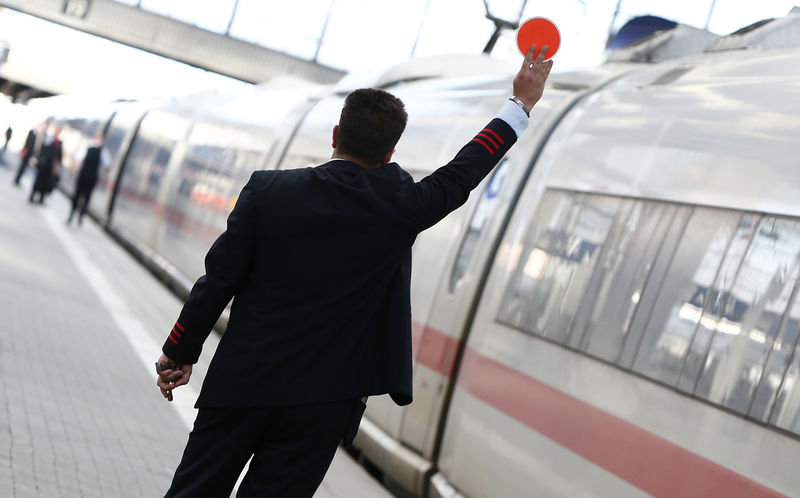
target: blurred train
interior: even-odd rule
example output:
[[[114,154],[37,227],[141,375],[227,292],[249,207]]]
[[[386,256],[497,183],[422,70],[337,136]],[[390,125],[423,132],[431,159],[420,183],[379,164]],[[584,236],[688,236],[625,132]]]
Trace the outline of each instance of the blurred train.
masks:
[[[800,496],[800,167],[800,12],[785,17],[753,25],[724,38],[679,25],[615,50],[604,65],[587,71],[553,74],[526,133],[464,206],[418,238],[413,252],[414,403],[399,409],[387,397],[371,398],[355,447],[360,459],[400,496],[458,497],[619,496]],[[330,158],[330,133],[351,82],[329,87],[269,84],[238,95],[204,95],[171,102],[115,104],[97,112],[63,113],[67,189],[79,166],[68,159],[94,134],[104,130],[113,160],[91,202],[92,214],[184,291],[202,271],[203,254],[222,229],[238,193],[252,170],[314,166]],[[405,102],[411,118],[394,158],[418,180],[449,159],[506,103],[515,69],[484,57],[415,59],[357,86],[385,87]]]

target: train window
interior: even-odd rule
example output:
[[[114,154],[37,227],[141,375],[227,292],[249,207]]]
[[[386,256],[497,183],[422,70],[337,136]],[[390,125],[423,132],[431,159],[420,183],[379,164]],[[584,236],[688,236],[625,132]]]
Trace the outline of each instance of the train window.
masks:
[[[695,394],[742,413],[748,413],[755,389],[761,380],[767,358],[776,343],[797,277],[800,258],[800,222],[764,216],[755,231],[745,257],[736,275],[730,292],[722,302],[721,318],[714,325],[714,333]]]
[[[580,348],[591,354],[615,363],[621,354],[623,343],[628,340],[631,321],[642,296],[643,289],[678,207],[674,205],[653,202],[626,200],[622,205],[597,268],[592,284],[584,302],[591,315]]]
[[[546,191],[522,239],[510,249],[508,268],[511,275],[496,320],[621,365],[620,354],[624,349],[634,371],[757,420],[800,434],[800,221],[715,209],[551,190]]]
[[[133,196],[139,203],[154,203],[164,171],[169,161],[175,142],[171,141],[154,141],[146,134],[139,135],[132,145],[126,164],[126,171],[122,178],[124,190],[123,195],[127,197]]]
[[[105,139],[104,146],[108,151],[111,157],[115,159],[118,155],[124,139],[128,130],[125,128],[118,126],[112,125],[108,131]]]
[[[775,339],[760,382],[754,394],[749,413],[750,417],[767,422],[771,411],[775,418],[784,413],[793,412],[798,424],[793,428],[785,425],[784,428],[800,433],[800,408],[796,405],[792,408],[793,401],[785,402],[794,398],[800,401],[800,392],[797,388],[797,359],[798,336],[800,336],[800,300],[798,296],[800,285],[795,284],[792,297],[793,305],[785,317],[781,330]],[[795,364],[789,368],[793,355]],[[792,390],[798,390],[797,394],[792,394]]]
[[[705,349],[702,340],[695,340],[703,311],[712,294],[708,289],[715,289],[714,282],[737,226],[742,226],[739,214],[708,209],[696,208],[692,214],[674,256],[665,280],[653,283],[659,287],[659,293],[641,339],[633,366],[636,371],[671,385],[676,383],[685,364],[694,365],[704,357]],[[729,270],[733,272],[741,259],[742,250],[737,258],[728,258],[734,262],[724,265],[728,270],[720,272],[722,281],[730,280]],[[691,392],[699,370],[690,368],[684,373],[691,380]],[[687,371],[694,371],[692,376]]]
[[[449,285],[449,292],[453,293],[465,276],[484,229],[494,214],[499,198],[500,192],[508,173],[508,159],[504,158],[500,164],[495,170],[488,184],[482,194],[474,210],[452,269]]]
[[[778,384],[777,393],[772,407],[767,409],[771,411],[770,423],[792,432],[800,434],[800,344],[798,344],[798,330],[800,330],[800,300],[796,297],[787,321],[786,331],[781,341],[776,341],[773,351],[773,355],[778,356],[780,361],[786,359],[788,366],[784,373],[778,368],[769,368],[765,380],[773,373],[776,375],[768,381],[770,389],[776,382]]]
[[[549,258],[550,246],[554,244],[554,234],[558,233],[565,223],[576,194],[557,191],[547,191],[540,202],[539,207],[529,226],[523,240],[513,246],[509,266],[512,277],[504,295],[497,319],[511,326],[533,332],[532,323],[536,316],[531,310],[529,303],[534,295],[544,293],[538,288],[547,285],[541,280]]]
[[[498,319],[510,325],[562,343],[567,342],[572,322],[580,306],[582,298],[614,219],[621,200],[616,198],[549,191],[541,201],[539,212],[533,217],[523,244],[513,258],[514,274],[506,291]]]

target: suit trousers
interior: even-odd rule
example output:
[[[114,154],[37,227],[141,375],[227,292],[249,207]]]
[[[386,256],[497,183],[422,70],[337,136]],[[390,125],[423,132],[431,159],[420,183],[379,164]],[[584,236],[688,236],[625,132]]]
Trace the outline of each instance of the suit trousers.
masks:
[[[321,483],[339,444],[352,425],[355,415],[360,421],[361,411],[353,399],[326,403],[279,407],[231,408],[200,408],[181,461],[177,469],[166,497],[228,497],[248,459],[252,459],[236,497],[286,497],[311,498]]]

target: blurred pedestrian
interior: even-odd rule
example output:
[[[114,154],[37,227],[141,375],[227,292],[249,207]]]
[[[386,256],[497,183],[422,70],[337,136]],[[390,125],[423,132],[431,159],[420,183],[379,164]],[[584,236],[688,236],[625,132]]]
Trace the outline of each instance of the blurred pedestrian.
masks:
[[[5,152],[7,148],[9,142],[12,136],[13,130],[11,126],[9,126],[5,132],[5,142],[3,148],[3,152]]]
[[[390,158],[408,120],[402,101],[380,89],[360,89],[347,95],[338,124],[332,128],[333,159],[315,168],[253,172],[228,219],[227,230],[214,242],[205,259],[206,273],[196,281],[157,361],[158,385],[163,396],[169,400],[173,389],[188,382],[204,342],[228,302],[234,298],[229,323],[211,363],[196,404],[200,408],[181,461],[175,473],[168,497],[229,496],[246,462],[253,457],[239,489],[239,496],[311,497],[323,479],[339,443],[349,444],[355,435],[369,395],[389,394],[396,403],[404,406],[412,401],[410,278],[412,245],[417,235],[466,202],[469,194],[489,173],[527,127],[529,110],[539,101],[552,63],[539,56],[534,61],[532,46],[514,80],[512,100],[448,163],[417,183]]]
[[[20,153],[21,160],[16,174],[14,180],[14,184],[18,186],[20,183],[21,178],[34,155],[37,136],[34,129],[29,129],[24,146]]]
[[[110,166],[110,161],[107,150],[103,147],[104,143],[104,137],[100,133],[94,140],[92,144],[84,151],[83,157],[77,159],[81,162],[81,166],[78,176],[75,190],[73,194],[71,210],[66,224],[70,224],[76,211],[80,210],[78,218],[79,227],[89,205],[92,192],[95,187],[98,178],[99,168]]]
[[[38,203],[43,204],[45,198],[56,186],[63,153],[60,138],[61,127],[57,125],[50,127],[46,132],[40,146],[37,158],[37,165],[38,171],[29,198],[30,203],[36,202],[34,198],[38,195]]]

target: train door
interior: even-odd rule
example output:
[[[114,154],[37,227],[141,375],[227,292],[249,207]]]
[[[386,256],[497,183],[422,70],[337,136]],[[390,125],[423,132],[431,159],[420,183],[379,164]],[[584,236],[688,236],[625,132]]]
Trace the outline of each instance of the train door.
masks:
[[[110,155],[111,163],[108,167],[103,167],[99,170],[97,186],[91,198],[89,209],[95,217],[105,223],[109,223],[113,209],[114,199],[119,182],[124,171],[124,164],[139,125],[148,109],[148,105],[132,104],[119,108],[106,128],[104,146]]]
[[[483,283],[488,263],[497,249],[498,238],[506,226],[509,212],[531,170],[532,161],[558,117],[564,114],[576,97],[574,93],[551,91],[537,106],[536,126],[531,127],[472,195],[467,205],[467,214],[461,217],[459,230],[455,232],[445,255],[444,271],[431,295],[430,310],[423,323],[415,323],[416,349],[414,380],[414,402],[404,410],[399,440],[430,460],[435,462],[435,448],[440,435],[440,423],[452,388],[451,380],[456,374],[461,352],[461,345],[465,342],[468,323]],[[416,249],[414,263],[429,258],[442,258],[442,247],[424,248],[420,246]]]

